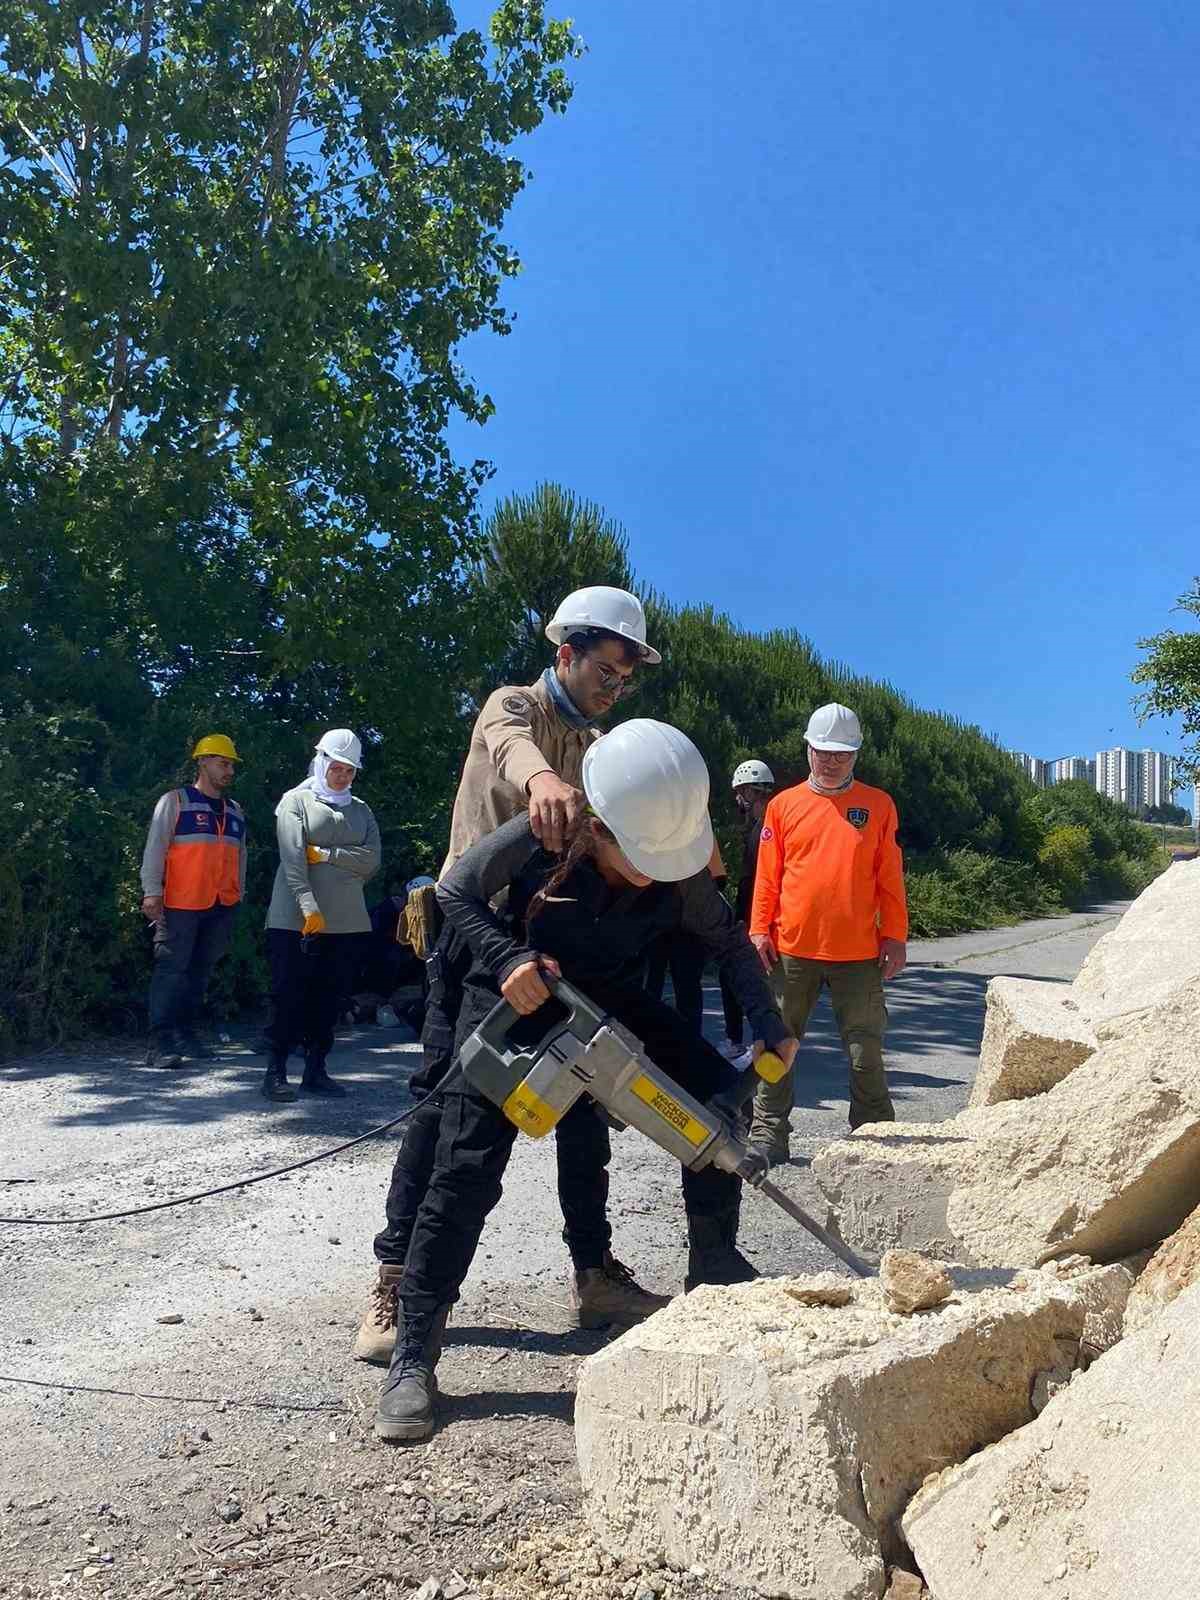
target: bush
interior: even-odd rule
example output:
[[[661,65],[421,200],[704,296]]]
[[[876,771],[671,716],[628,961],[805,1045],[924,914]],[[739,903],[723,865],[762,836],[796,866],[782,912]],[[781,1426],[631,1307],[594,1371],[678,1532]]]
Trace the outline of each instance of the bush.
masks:
[[[1090,830],[1084,825],[1065,825],[1052,828],[1047,834],[1038,854],[1038,862],[1045,876],[1068,904],[1079,903],[1097,870]]]
[[[1102,893],[1118,898],[1133,898],[1140,894],[1172,861],[1170,853],[1157,844],[1151,856],[1135,859],[1121,851],[1100,865],[1095,876],[1094,885]]]
[[[905,862],[911,936],[929,938],[981,928],[1010,925],[1029,918],[1053,915],[1063,909],[1061,900],[1039,875],[1032,863],[1010,860],[965,848],[916,856]]]

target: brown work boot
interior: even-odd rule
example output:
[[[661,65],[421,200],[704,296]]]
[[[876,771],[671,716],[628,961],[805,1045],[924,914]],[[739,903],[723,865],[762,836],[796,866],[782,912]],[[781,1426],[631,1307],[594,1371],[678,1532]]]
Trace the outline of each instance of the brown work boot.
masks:
[[[652,1294],[639,1285],[630,1270],[614,1258],[609,1251],[602,1266],[572,1272],[570,1287],[570,1304],[574,1326],[585,1329],[594,1329],[609,1325],[625,1328],[634,1326],[668,1304],[669,1297]]]
[[[380,1264],[376,1282],[372,1286],[368,1306],[352,1348],[352,1358],[380,1364],[390,1364],[396,1342],[399,1312],[398,1303],[398,1290],[404,1274],[403,1266]]]

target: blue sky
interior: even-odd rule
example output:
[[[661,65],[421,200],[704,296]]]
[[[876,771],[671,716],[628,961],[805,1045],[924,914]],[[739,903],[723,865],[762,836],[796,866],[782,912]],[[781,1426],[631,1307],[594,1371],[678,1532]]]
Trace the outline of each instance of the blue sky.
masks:
[[[487,428],[456,427],[456,451],[495,462],[484,504],[549,478],[601,503],[627,529],[638,576],[678,602],[711,602],[751,629],[795,625],[823,652],[1035,754],[1089,753],[1113,742],[1180,748],[1170,723],[1135,724],[1129,679],[1139,636],[1182,621],[1170,609],[1200,566],[1194,537],[1200,481],[1200,122],[1195,115],[1200,9],[1163,0],[914,0],[577,1],[570,13],[587,43],[572,105],[524,146],[534,176],[505,230],[526,268],[506,297],[518,320],[511,338],[471,340],[463,358],[498,406]],[[459,5],[460,24],[478,25],[486,4]]]

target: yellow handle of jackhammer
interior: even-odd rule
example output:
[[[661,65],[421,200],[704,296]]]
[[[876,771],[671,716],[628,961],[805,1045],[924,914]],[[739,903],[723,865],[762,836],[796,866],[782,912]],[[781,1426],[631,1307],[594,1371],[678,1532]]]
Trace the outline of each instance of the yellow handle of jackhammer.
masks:
[[[753,1065],[758,1076],[768,1083],[773,1084],[778,1083],[786,1075],[788,1068],[781,1058],[772,1051],[764,1050]]]

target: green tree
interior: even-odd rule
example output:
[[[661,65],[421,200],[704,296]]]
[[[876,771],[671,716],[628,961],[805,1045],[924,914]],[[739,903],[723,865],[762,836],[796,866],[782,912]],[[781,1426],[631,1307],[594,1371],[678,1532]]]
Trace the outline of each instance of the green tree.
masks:
[[[467,578],[482,549],[475,500],[488,466],[454,461],[444,438],[452,413],[483,422],[492,409],[458,361],[459,343],[474,331],[508,332],[501,291],[520,266],[501,229],[527,174],[515,147],[571,94],[566,68],[580,48],[569,24],[549,19],[538,0],[501,0],[487,33],[458,30],[443,0],[333,0],[320,8],[293,0],[11,0],[0,28],[0,701],[0,761],[22,762],[4,795],[63,828],[75,870],[39,868],[37,830],[0,844],[5,903],[21,888],[23,940],[46,933],[46,970],[86,947],[97,990],[124,990],[131,961],[118,915],[130,915],[138,844],[153,796],[176,778],[196,733],[223,727],[247,757],[238,789],[252,817],[251,899],[260,899],[274,865],[272,809],[280,789],[298,780],[318,728],[350,722],[367,736],[363,781],[395,852],[424,867],[435,861],[463,738],[463,688],[487,647]],[[244,961],[230,979],[235,993],[254,990],[249,934]],[[104,818],[106,848],[93,850],[83,818]],[[63,1011],[93,1000],[58,986]],[[59,897],[43,930],[36,898]]]
[[[276,712],[306,715],[310,674],[324,675],[317,701],[360,700],[364,716],[388,702],[390,732],[415,734],[428,715],[431,664],[458,648],[464,559],[475,553],[474,496],[487,468],[456,464],[443,436],[453,411],[482,422],[492,409],[454,358],[460,340],[481,328],[507,332],[500,287],[519,265],[498,230],[526,175],[510,146],[570,96],[562,63],[578,48],[568,25],[546,19],[541,5],[508,0],[493,15],[490,42],[474,31],[459,34],[441,0],[194,5],[188,0],[30,0],[9,6],[0,94],[0,235],[5,241],[3,322],[0,326],[0,485],[12,512],[3,551],[4,603],[48,654],[129,663],[159,697],[185,685],[193,706],[237,685],[271,697]],[[379,685],[382,667],[393,693],[357,694],[355,686]]]
[[[551,652],[543,630],[563,598],[575,589],[600,584],[632,590],[633,580],[625,531],[599,507],[552,483],[542,483],[529,495],[514,495],[500,502],[486,523],[484,552],[472,579],[480,624],[491,631],[490,679],[477,687],[484,695],[499,682],[529,682],[543,670]]]
[[[1194,627],[1184,631],[1169,629],[1138,641],[1139,648],[1148,652],[1147,658],[1138,665],[1132,675],[1132,681],[1145,687],[1134,701],[1143,722],[1153,716],[1180,715],[1184,733],[1190,744],[1182,770],[1189,778],[1200,780],[1200,630]],[[1176,609],[1200,618],[1200,577],[1196,577],[1190,591],[1178,598]]]

